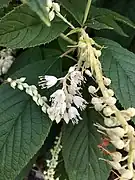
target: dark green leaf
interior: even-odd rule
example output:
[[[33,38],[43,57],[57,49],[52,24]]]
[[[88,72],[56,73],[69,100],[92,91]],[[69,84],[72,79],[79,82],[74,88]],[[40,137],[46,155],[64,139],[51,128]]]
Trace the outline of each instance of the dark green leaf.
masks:
[[[8,5],[10,3],[8,2],[12,0],[0,0],[0,7],[3,7]]]
[[[47,116],[41,112],[40,108],[34,103],[30,96],[18,90],[14,90],[8,85],[1,85],[0,92],[0,151],[0,157],[1,161],[0,168],[0,180],[6,179],[14,180],[15,178],[30,160],[43,144],[45,139],[47,136],[51,126],[51,122]],[[59,76],[61,73],[61,61],[57,59],[59,58],[59,51],[55,51],[56,56],[54,61],[54,56],[46,59],[43,53],[42,55],[42,59],[38,61],[32,62],[24,66],[14,73],[11,77],[14,78],[18,78],[23,76],[27,77],[27,81],[31,84],[37,84],[39,75],[50,74],[55,74]],[[32,50],[31,52],[31,58],[33,55]],[[52,54],[54,55],[53,49]],[[25,61],[25,57],[23,60]]]
[[[98,134],[96,129],[93,124],[94,122],[98,122],[103,121],[101,117],[98,113],[91,109],[84,114],[83,120],[79,122],[79,124],[74,126],[71,124],[65,127],[63,137],[63,154],[66,170],[68,174],[69,178],[69,180],[107,180],[107,179],[109,175],[109,168],[107,164],[106,166],[106,163],[99,160],[100,157],[104,157],[100,151],[97,146],[100,142],[100,135]]]
[[[134,54],[126,49],[125,49],[117,43],[113,41],[106,39],[100,38],[96,38],[96,41],[102,45],[103,45],[107,48],[103,49],[103,54],[101,58],[102,63],[104,72],[108,76],[112,79],[112,86],[115,91],[115,94],[118,99],[122,105],[122,106],[126,108],[131,107],[135,107],[135,93],[134,95],[135,87],[135,54]]]
[[[123,16],[113,11],[103,8],[97,8],[93,6],[91,8],[90,14],[91,12],[90,17],[89,21],[88,19],[87,25],[92,28],[97,30],[104,29],[109,29],[109,28],[114,30],[115,31],[119,34],[124,36],[128,36],[127,35],[118,24],[117,22],[119,22],[127,25],[133,28],[135,28],[135,24],[126,17]],[[97,27],[98,24],[98,29]],[[95,24],[96,22],[96,26]],[[92,25],[93,23],[93,27]],[[105,26],[106,24],[106,28]]]
[[[13,48],[24,48],[38,45],[48,43],[58,37],[60,33],[64,31],[67,27],[61,20],[56,18],[53,22],[51,27],[47,27],[46,25],[42,23],[38,16],[26,5],[21,5],[16,8],[8,14],[1,19],[0,24],[0,44],[1,46],[5,46]]]
[[[45,4],[46,6],[46,1],[44,0],[40,1],[42,0],[22,0],[22,2],[27,4],[32,10],[38,14],[41,19],[47,26],[51,26],[50,19],[49,21],[48,11],[46,9]]]
[[[78,2],[78,0],[59,0],[65,9],[70,12],[73,16],[78,22],[81,26],[83,21],[86,5],[87,5],[87,0],[83,0],[82,2],[82,0]]]

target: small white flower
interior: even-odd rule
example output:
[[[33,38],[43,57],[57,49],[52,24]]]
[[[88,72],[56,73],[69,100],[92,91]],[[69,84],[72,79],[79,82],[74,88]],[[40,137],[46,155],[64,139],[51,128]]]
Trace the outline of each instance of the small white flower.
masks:
[[[85,101],[82,97],[78,96],[74,96],[73,99],[73,101],[77,108],[81,108],[79,109],[84,110],[85,109],[87,104],[86,99]]]
[[[90,77],[92,77],[92,73],[87,69],[86,71],[85,69],[85,73]]]
[[[49,12],[49,20],[51,21],[55,18],[55,14],[53,10]]]
[[[54,3],[53,1],[52,5],[53,9],[57,12],[60,12],[60,5],[58,3]]]
[[[71,106],[68,110],[68,115],[70,120],[72,120],[73,124],[78,124],[78,121],[83,119],[81,118],[79,113],[77,109],[75,107]]]
[[[103,102],[104,101],[100,98],[94,97],[93,96],[91,102],[93,105],[98,104],[102,104]]]
[[[100,104],[95,104],[94,107],[96,111],[102,111],[102,110],[104,107],[104,105]]]
[[[33,96],[33,93],[31,87],[29,87],[31,86],[27,87],[25,91],[27,91],[25,92],[31,96]]]
[[[88,89],[89,93],[93,94],[97,92],[96,88],[93,86],[89,86]]]
[[[64,121],[68,124],[70,119],[69,120],[69,116],[67,112],[65,112],[63,117]]]
[[[69,73],[73,73],[71,72],[75,71],[75,66],[71,66],[68,71]]]
[[[25,89],[24,88],[22,84],[18,84],[17,87],[17,88],[21,90],[21,91]]]
[[[111,89],[107,89],[107,91],[110,97],[111,95],[111,97],[114,96],[114,91]]]
[[[57,83],[58,79],[54,76],[44,75],[46,76],[41,76],[39,77],[40,81],[39,82],[39,87],[40,85],[42,89],[47,88],[49,88],[53,86]]]
[[[111,83],[111,79],[107,78],[108,77],[103,77],[104,84],[105,86],[109,86]]]
[[[112,108],[108,106],[103,109],[103,114],[106,116],[110,116],[115,112],[111,109]]]
[[[50,8],[52,7],[52,0],[46,0],[46,6]]]
[[[7,82],[11,83],[12,79],[10,77],[9,79],[8,77]]]
[[[112,106],[110,105],[115,105],[117,100],[116,99],[115,97],[110,97],[106,99],[105,102],[106,104]]]
[[[26,77],[21,77],[19,80],[19,82],[24,82],[26,79]]]
[[[15,80],[13,80],[10,84],[10,85],[14,90],[17,84]]]

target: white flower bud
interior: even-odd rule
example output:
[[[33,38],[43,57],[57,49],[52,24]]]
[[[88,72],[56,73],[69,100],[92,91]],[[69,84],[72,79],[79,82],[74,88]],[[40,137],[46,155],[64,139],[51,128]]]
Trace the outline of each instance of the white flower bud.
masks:
[[[73,73],[71,72],[75,71],[75,66],[71,66],[68,71],[69,73]]]
[[[108,89],[107,91],[110,97],[111,95],[111,97],[114,96],[114,91],[112,89]]]
[[[86,75],[89,75],[87,76],[92,77],[92,73],[87,69],[88,70],[85,70]]]
[[[22,84],[18,84],[17,87],[19,89],[22,91],[24,88]]]
[[[16,81],[12,81],[10,84],[10,85],[14,90],[17,84]]]
[[[111,138],[111,135],[113,135],[117,136],[121,138],[123,138],[125,134],[125,130],[123,128],[119,127],[114,127],[116,128],[106,128],[107,135],[108,134]]]
[[[104,107],[104,105],[100,104],[95,104],[94,107],[96,111],[102,111],[102,110]]]
[[[113,127],[117,125],[118,124],[117,121],[116,117],[112,117],[108,118],[104,117],[104,124],[108,127]]]
[[[7,82],[11,83],[12,79],[10,77],[9,79],[8,77]]]
[[[130,116],[133,117],[135,116],[135,108],[128,108],[127,111]]]
[[[55,18],[55,14],[53,10],[49,12],[49,20],[51,21]]]
[[[106,99],[105,102],[107,104],[111,106],[111,105],[115,105],[117,100],[116,99],[115,97],[110,97]]]
[[[103,114],[106,116],[110,116],[115,112],[111,109],[112,108],[108,106],[103,109]]]
[[[96,104],[102,104],[103,103],[102,99],[96,97],[92,97],[91,103],[95,105]]]
[[[93,94],[96,93],[96,88],[93,86],[89,86],[88,89],[89,93]]]
[[[111,79],[104,77],[103,78],[104,84],[105,86],[109,86],[111,83]]]
[[[46,0],[46,6],[50,8],[52,7],[52,0]]]
[[[19,80],[19,82],[24,82],[26,79],[26,77],[21,77]]]
[[[117,170],[121,169],[121,166],[119,162],[110,161],[106,161],[112,166],[113,169]]]
[[[117,152],[114,152],[110,154],[113,160],[113,161],[118,162],[120,162],[122,159],[122,154],[121,153],[116,151]]]
[[[128,169],[123,169],[119,171],[121,175],[121,178],[126,180],[134,178],[133,177],[133,171]]]
[[[97,57],[100,57],[101,55],[101,50],[96,50],[95,53]]]
[[[124,143],[120,138],[115,139],[117,140],[111,140],[110,142],[118,149],[123,149],[125,144]]]
[[[60,5],[57,3],[53,3],[52,5],[54,9],[56,12],[60,12]]]

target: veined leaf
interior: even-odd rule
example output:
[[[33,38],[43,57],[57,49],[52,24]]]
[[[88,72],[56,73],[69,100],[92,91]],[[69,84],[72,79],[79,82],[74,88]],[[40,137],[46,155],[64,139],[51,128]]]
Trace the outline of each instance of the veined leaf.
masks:
[[[135,28],[135,24],[126,17],[123,16],[113,11],[103,8],[97,8],[93,6],[91,8],[90,14],[90,18],[87,22],[86,24],[90,27],[94,29],[98,30],[101,29],[112,29],[121,35],[126,36],[127,36],[122,29],[118,24],[117,22],[120,22],[129,26],[133,28]],[[97,28],[94,23],[96,22],[96,25],[98,22],[98,29]],[[103,24],[107,26],[108,27],[103,26]],[[92,25],[93,23],[93,27]]]
[[[79,1],[79,2],[78,4],[78,0],[59,0],[60,2],[67,11],[69,11],[78,22],[81,26],[82,24],[85,12],[85,9],[87,4],[87,0]]]
[[[124,108],[133,107],[135,107],[135,93],[134,95],[135,87],[135,54],[122,47],[122,46],[115,42],[107,39],[101,38],[96,38],[96,41],[100,44],[105,46],[106,48],[105,47],[102,51],[103,53],[101,59],[102,64],[103,68],[105,74],[112,79],[112,86],[115,92],[115,94],[118,99]]]
[[[48,43],[58,37],[60,33],[64,31],[67,27],[61,20],[56,18],[53,22],[51,27],[47,27],[31,9],[26,5],[21,5],[16,8],[5,16],[0,20],[0,45],[12,48],[23,48],[30,47],[42,44]]]
[[[49,16],[47,15],[49,15],[47,10],[46,9],[45,4],[46,6],[46,1],[44,0],[40,1],[42,0],[22,0],[22,2],[28,5],[32,10],[38,14],[41,19],[47,26],[51,26],[50,19],[49,21]]]
[[[5,84],[0,86],[0,157],[1,161],[0,168],[0,180],[8,180],[6,179],[14,180],[15,178],[30,160],[40,148],[43,144],[49,132],[51,126],[51,122],[49,119],[33,101],[31,97],[25,93],[16,89],[17,90],[13,90],[9,85]],[[56,56],[51,58],[44,57],[44,53],[42,53],[42,58],[38,61],[32,62],[24,66],[10,76],[14,79],[21,77],[27,77],[27,82],[30,84],[37,84],[39,75],[50,74],[56,73],[54,74],[59,76],[61,72],[61,61],[57,59],[59,58],[59,51],[55,51]],[[33,56],[32,50],[30,55]],[[53,49],[51,54],[54,54]],[[25,61],[25,57],[23,60]]]
[[[65,126],[63,137],[63,154],[65,165],[65,167],[69,177],[69,180],[107,180],[107,179],[109,175],[109,166],[104,162],[99,160],[99,157],[103,157],[103,155],[100,151],[97,146],[100,142],[100,136],[93,124],[94,122],[98,122],[103,121],[101,117],[98,113],[93,110],[88,110],[84,115],[83,120],[79,122],[79,124],[74,126],[71,124]]]

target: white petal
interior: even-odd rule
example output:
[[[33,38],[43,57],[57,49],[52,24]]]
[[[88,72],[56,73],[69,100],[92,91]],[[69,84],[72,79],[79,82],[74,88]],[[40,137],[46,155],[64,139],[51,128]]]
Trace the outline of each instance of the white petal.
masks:
[[[17,84],[16,81],[12,81],[10,84],[10,85],[14,90]]]

